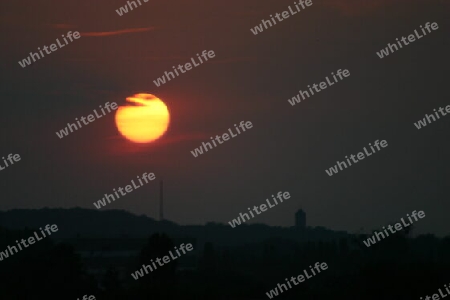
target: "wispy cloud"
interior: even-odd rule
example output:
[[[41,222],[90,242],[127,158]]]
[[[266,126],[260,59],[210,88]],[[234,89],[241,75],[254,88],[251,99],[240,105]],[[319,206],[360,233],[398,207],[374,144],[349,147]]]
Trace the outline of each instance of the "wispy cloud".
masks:
[[[142,32],[151,31],[155,29],[155,27],[146,27],[144,28],[136,28],[120,30],[112,31],[92,32],[81,32],[81,36],[99,37],[108,36],[118,35],[132,33]]]

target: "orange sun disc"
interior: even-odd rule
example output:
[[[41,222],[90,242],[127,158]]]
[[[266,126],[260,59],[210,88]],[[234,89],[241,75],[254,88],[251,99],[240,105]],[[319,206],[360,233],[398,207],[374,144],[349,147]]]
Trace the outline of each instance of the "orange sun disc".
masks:
[[[116,125],[120,133],[129,140],[136,143],[147,143],[152,142],[160,138],[167,131],[170,119],[170,115],[167,107],[163,101],[151,94],[140,93],[126,98],[128,102],[133,103],[133,105],[120,106],[117,111],[115,117]]]

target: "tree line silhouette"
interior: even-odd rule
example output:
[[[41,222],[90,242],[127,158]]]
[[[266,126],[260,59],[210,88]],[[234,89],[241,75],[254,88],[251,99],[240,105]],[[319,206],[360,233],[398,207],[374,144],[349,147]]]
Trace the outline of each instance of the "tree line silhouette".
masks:
[[[263,242],[232,247],[217,247],[208,241],[198,252],[197,265],[192,269],[180,269],[177,259],[137,280],[128,275],[125,279],[119,277],[119,271],[112,266],[104,265],[101,280],[89,273],[80,255],[76,253],[72,245],[45,240],[0,262],[0,284],[2,299],[76,299],[86,294],[93,295],[98,299],[209,299],[266,299],[266,293],[286,278],[299,275],[305,269],[316,262],[326,262],[329,267],[327,271],[277,296],[280,299],[364,299],[411,299],[433,294],[450,279],[448,272],[450,264],[450,237],[438,238],[432,235],[423,235],[413,238],[409,227],[368,248],[361,242],[369,235],[359,234],[333,241],[299,242],[274,237]],[[165,256],[175,246],[171,238],[162,232],[151,235],[135,261],[135,270],[148,263],[152,258]],[[33,230],[10,230],[0,227],[0,252],[24,236],[31,236]]]

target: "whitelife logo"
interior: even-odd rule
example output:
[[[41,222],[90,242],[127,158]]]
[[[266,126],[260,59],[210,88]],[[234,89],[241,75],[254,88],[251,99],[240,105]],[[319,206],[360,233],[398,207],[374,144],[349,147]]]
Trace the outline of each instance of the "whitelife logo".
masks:
[[[339,82],[341,82],[335,77],[337,76],[339,77],[341,81],[345,78],[350,77],[350,72],[346,69],[344,70],[338,69],[335,76],[334,72],[331,73],[334,79],[334,82],[330,81],[330,80],[327,75],[326,78],[326,82],[324,81],[317,84],[308,85],[308,87],[310,94],[305,88],[305,91],[299,90],[299,93],[295,96],[290,99],[288,99],[288,101],[291,105],[292,106],[296,105],[296,103],[300,103],[301,101],[311,97],[315,94],[314,91],[317,93],[322,91],[331,86]]]
[[[299,0],[298,3],[294,2],[297,11],[293,10],[290,5],[289,7],[288,5],[289,11],[284,11],[280,14],[281,13],[276,13],[275,15],[276,19],[280,22],[302,11],[313,4],[312,0],[308,0],[304,1],[303,0]],[[275,25],[277,24],[273,15],[270,15],[272,22],[269,20],[261,20],[261,23],[253,28],[249,30],[255,35],[264,31],[264,27],[266,29],[270,28],[266,25],[268,25],[271,27]],[[301,10],[299,6],[299,4],[301,6]],[[273,25],[272,24],[273,21]]]
[[[418,130],[424,127],[433,122],[438,121],[436,120],[441,118],[435,108],[434,110],[434,114],[435,112],[436,118],[434,115],[430,114],[431,115],[425,114],[425,118],[423,120],[419,120],[416,124],[415,122],[414,124]],[[439,111],[443,117],[450,113],[450,105],[447,105],[445,109],[446,112],[444,112],[444,108],[442,107],[439,108]]]
[[[180,75],[177,70],[178,69],[181,73],[185,73],[190,70],[192,69],[192,65],[195,67],[199,66],[204,63],[208,61],[208,57],[212,59],[216,56],[213,50],[208,50],[210,51],[204,50],[200,56],[197,52],[197,57],[200,63],[196,64],[195,60],[193,57],[191,58],[192,64],[189,62],[184,64],[184,68],[183,70],[183,65],[179,64],[178,67],[173,66],[173,69],[178,78],[179,75],[180,77]],[[163,76],[153,81],[156,86],[159,87],[172,79],[176,77],[173,72],[169,71],[169,72],[166,71]],[[201,57],[205,60],[204,62]],[[166,80],[167,77],[167,82]]]
[[[374,232],[376,233],[372,235],[372,238],[366,238],[368,239],[362,242],[368,247],[372,246],[370,245],[376,245],[374,244],[380,241],[380,240],[385,238],[389,236],[388,230],[383,226],[383,230],[386,235],[387,236],[384,235],[382,231],[378,232]],[[402,224],[396,223],[394,226],[390,225],[387,226],[389,230],[392,234],[403,229],[402,223],[404,227],[406,227],[410,226],[413,222],[409,214],[406,215],[411,223],[406,223],[402,217],[401,219]],[[414,210],[411,214],[411,215],[414,219],[416,222],[420,219],[416,218],[419,217],[421,219],[425,217],[425,212],[420,210],[417,214]],[[395,230],[392,229],[395,227]],[[381,235],[381,239],[380,238]]]
[[[5,157],[2,157],[5,167],[2,167],[1,163],[0,166],[0,171],[1,171],[14,164],[14,162],[18,162],[22,159],[21,158],[19,154],[14,154],[14,155],[10,153],[7,158],[6,160]],[[10,163],[9,165],[7,161],[7,159]]]
[[[220,136],[218,135],[217,134],[215,138],[211,137],[210,138],[215,148],[216,147],[218,146],[215,141],[219,142],[218,143],[218,144],[222,144],[230,139],[230,136],[233,137],[239,136],[237,135],[242,133],[241,132],[236,124],[234,124],[236,130],[238,134],[233,134],[233,132],[230,127],[227,131],[231,134],[229,135],[228,133],[224,133]],[[209,146],[210,150],[214,149],[210,143],[211,142],[203,142],[201,146],[199,147],[194,149],[194,151],[190,151],[191,153],[195,158],[204,153],[203,148],[205,149],[205,154],[208,150],[207,146]],[[239,125],[239,126],[244,133],[246,129],[250,129],[254,126],[253,125],[250,121],[243,122],[245,121],[241,121]],[[220,139],[222,138],[223,140]]]
[[[352,159],[353,163],[357,163],[362,160],[369,156],[374,155],[372,154],[377,153],[374,148],[375,146],[376,147],[378,151],[388,146],[388,144],[386,140],[381,140],[383,141],[376,140],[374,143],[374,147],[373,147],[371,143],[369,143],[369,145],[373,152],[368,152],[365,146],[364,149],[363,147],[365,154],[362,152],[360,152],[356,155],[351,154],[350,157],[346,156],[345,157],[348,164],[348,167],[345,161],[339,162],[338,160],[336,165],[324,171],[330,176],[333,176],[333,174],[337,174],[340,168],[340,171],[344,170],[343,167],[347,168],[352,165],[351,161]]]
[[[58,228],[56,224],[51,225],[47,224],[44,229],[40,228],[38,228],[42,231],[40,232],[42,237],[40,238],[38,233],[34,231],[34,237],[32,236],[27,239],[27,240],[23,239],[20,242],[16,240],[17,246],[19,250],[14,246],[10,246],[8,245],[6,250],[2,252],[0,250],[0,261],[2,261],[7,258],[11,255],[11,256],[18,253],[19,251],[23,250],[22,245],[26,248],[33,244],[37,241],[39,241],[43,239],[47,236],[44,231],[45,230],[49,236],[53,233],[57,232]],[[15,253],[13,251],[14,249]]]
[[[310,264],[310,270],[312,274],[310,277],[306,269],[304,271],[305,276],[301,274],[296,277],[292,276],[290,280],[289,280],[285,277],[286,284],[279,284],[278,282],[277,287],[276,287],[268,292],[265,292],[269,299],[275,298],[274,297],[279,295],[279,293],[284,293],[283,288],[287,291],[292,288],[291,281],[295,286],[305,281],[305,277],[306,275],[306,279],[309,279],[315,276],[320,273],[320,272],[328,269],[328,265],[324,262],[319,264],[319,262],[316,262],[313,268]],[[289,288],[285,285],[288,284]]]
[[[58,132],[56,132],[56,135],[61,139],[66,136],[82,127],[80,120],[82,121],[84,125],[87,125],[100,118],[106,115],[106,113],[102,106],[102,105],[99,106],[104,115],[98,115],[96,108],[93,112],[94,112],[96,117],[95,119],[94,114],[91,114],[86,117],[82,116],[79,121],[78,118],[75,119],[79,127],[77,127],[75,123],[67,123],[67,127],[66,127]],[[116,102],[112,102],[112,104],[111,104],[107,101],[104,108],[110,113],[112,108],[113,111],[117,109],[119,107],[118,106]]]
[[[395,43],[393,44],[388,43],[388,47],[387,47],[379,52],[376,52],[376,53],[380,59],[381,59],[388,56],[389,54],[399,50],[399,47],[403,48],[402,44],[398,38],[396,38],[396,39],[398,46]],[[415,34],[411,34],[407,37],[409,38],[402,37],[401,40],[405,46],[415,41],[422,38],[423,37],[427,35],[427,33],[424,28],[420,25],[421,31],[422,29],[423,36],[418,33],[417,30],[413,30]],[[431,29],[436,30],[439,28],[437,23],[435,22],[431,24],[428,21],[425,25],[426,30],[427,29],[428,33],[431,33]],[[407,38],[409,42],[406,41]]]
[[[140,0],[133,1],[127,1],[128,6],[130,7],[130,11],[132,11],[135,8],[138,8],[138,6],[136,2],[137,1],[139,4],[140,7],[142,4],[140,1]],[[121,7],[117,10],[116,11],[119,16],[125,15],[124,14],[129,12],[128,9],[127,5],[123,5],[125,6]],[[150,0],[142,0],[145,4],[146,3]],[[133,9],[132,3],[134,6],[135,7]]]
[[[144,185],[144,184],[141,179],[143,179],[146,183],[155,179],[155,174],[153,173],[144,173],[141,178],[138,175],[137,178],[138,180],[141,185],[136,185],[134,181],[135,180],[131,180],[132,185],[128,185],[124,187],[126,188],[119,187],[116,192],[116,189],[113,189],[114,193],[115,194],[117,198],[115,198],[113,194],[104,194],[104,197],[96,202],[92,203],[97,209],[99,209],[107,205],[106,201],[111,204],[111,200],[114,201],[120,198],[119,193],[123,196],[127,195],[127,193],[131,193],[134,189],[135,190]],[[123,191],[125,190],[126,192]]]
[[[80,300],[94,300],[96,299],[93,295],[89,296],[89,299],[87,295],[84,295],[82,299]],[[81,299],[77,298],[77,300],[79,300]]]
[[[36,53],[30,52],[30,55],[26,58],[21,61],[18,62],[21,67],[25,69],[26,66],[31,64],[31,58],[35,63],[36,61],[35,57],[37,57],[37,59],[41,59],[44,55],[43,51],[38,46],[38,50],[41,55],[40,57],[38,53]],[[45,45],[44,44],[43,49],[46,53],[46,54],[50,54],[61,48],[65,46],[69,43],[66,39],[64,35],[62,35],[63,39],[65,42],[64,46],[61,44],[58,38],[56,40],[59,47],[59,48],[55,45],[57,44],[51,44],[49,48]],[[72,34],[71,30],[67,33],[67,37],[72,43],[73,41],[72,36],[74,39],[78,39],[82,36],[80,34],[77,30]],[[51,51],[50,52],[46,49],[50,49]]]
[[[184,243],[179,246],[180,250],[175,246],[174,250],[179,255],[175,257],[170,249],[169,253],[170,257],[167,255],[162,258],[157,257],[155,260],[160,267],[161,267],[178,258],[183,254],[180,254],[179,250],[185,254],[187,254],[185,250],[190,251],[194,250],[193,249],[193,245],[191,243],[187,243],[185,247]],[[130,275],[134,278],[133,279],[137,280],[142,277],[149,273],[149,269],[151,273],[152,272],[157,269],[157,266],[155,262],[151,258],[151,264],[153,265],[147,265],[143,264],[141,269],[136,271]]]
[[[246,222],[244,216],[247,217],[247,221],[251,219],[247,213],[240,213],[238,217],[230,222],[228,222],[232,228],[234,228],[238,225],[240,225],[242,219],[242,222]],[[280,192],[282,191],[278,192],[277,197],[282,204],[284,198],[285,201],[291,197],[289,192]],[[267,205],[261,204],[259,207],[259,209],[262,211],[258,211],[258,207],[259,206],[253,206],[253,211],[258,215],[267,210]],[[269,200],[270,199],[266,199],[267,204],[268,204],[269,208],[275,207],[278,203],[274,195],[272,195],[275,204],[273,205],[272,206]],[[250,208],[248,208],[249,213],[250,213],[253,219],[255,216]]]

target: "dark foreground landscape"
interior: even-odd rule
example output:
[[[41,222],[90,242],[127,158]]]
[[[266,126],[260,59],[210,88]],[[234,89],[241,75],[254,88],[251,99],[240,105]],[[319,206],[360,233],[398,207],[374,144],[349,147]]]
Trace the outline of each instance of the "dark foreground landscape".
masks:
[[[276,299],[414,299],[419,295],[430,295],[444,289],[450,264],[450,237],[438,238],[432,235],[414,236],[414,228],[390,236],[378,244],[366,247],[363,242],[368,236],[328,230],[322,227],[303,227],[299,224],[285,228],[262,225],[241,225],[235,229],[223,224],[209,223],[204,226],[181,226],[168,221],[159,222],[143,216],[138,216],[122,211],[111,211],[101,212],[84,209],[42,209],[38,210],[14,210],[0,213],[0,251],[6,250],[8,245],[16,245],[15,240],[32,236],[35,231],[46,224],[58,224],[59,231],[45,239],[14,255],[3,259],[0,270],[0,286],[3,299],[76,299],[86,295],[94,295],[97,299],[268,299],[266,293],[285,282],[285,278],[304,274],[305,268],[311,276],[309,265],[325,262],[329,268],[282,293]],[[130,275],[156,257],[162,257],[182,243],[191,243],[194,249],[170,263],[136,280]]]

